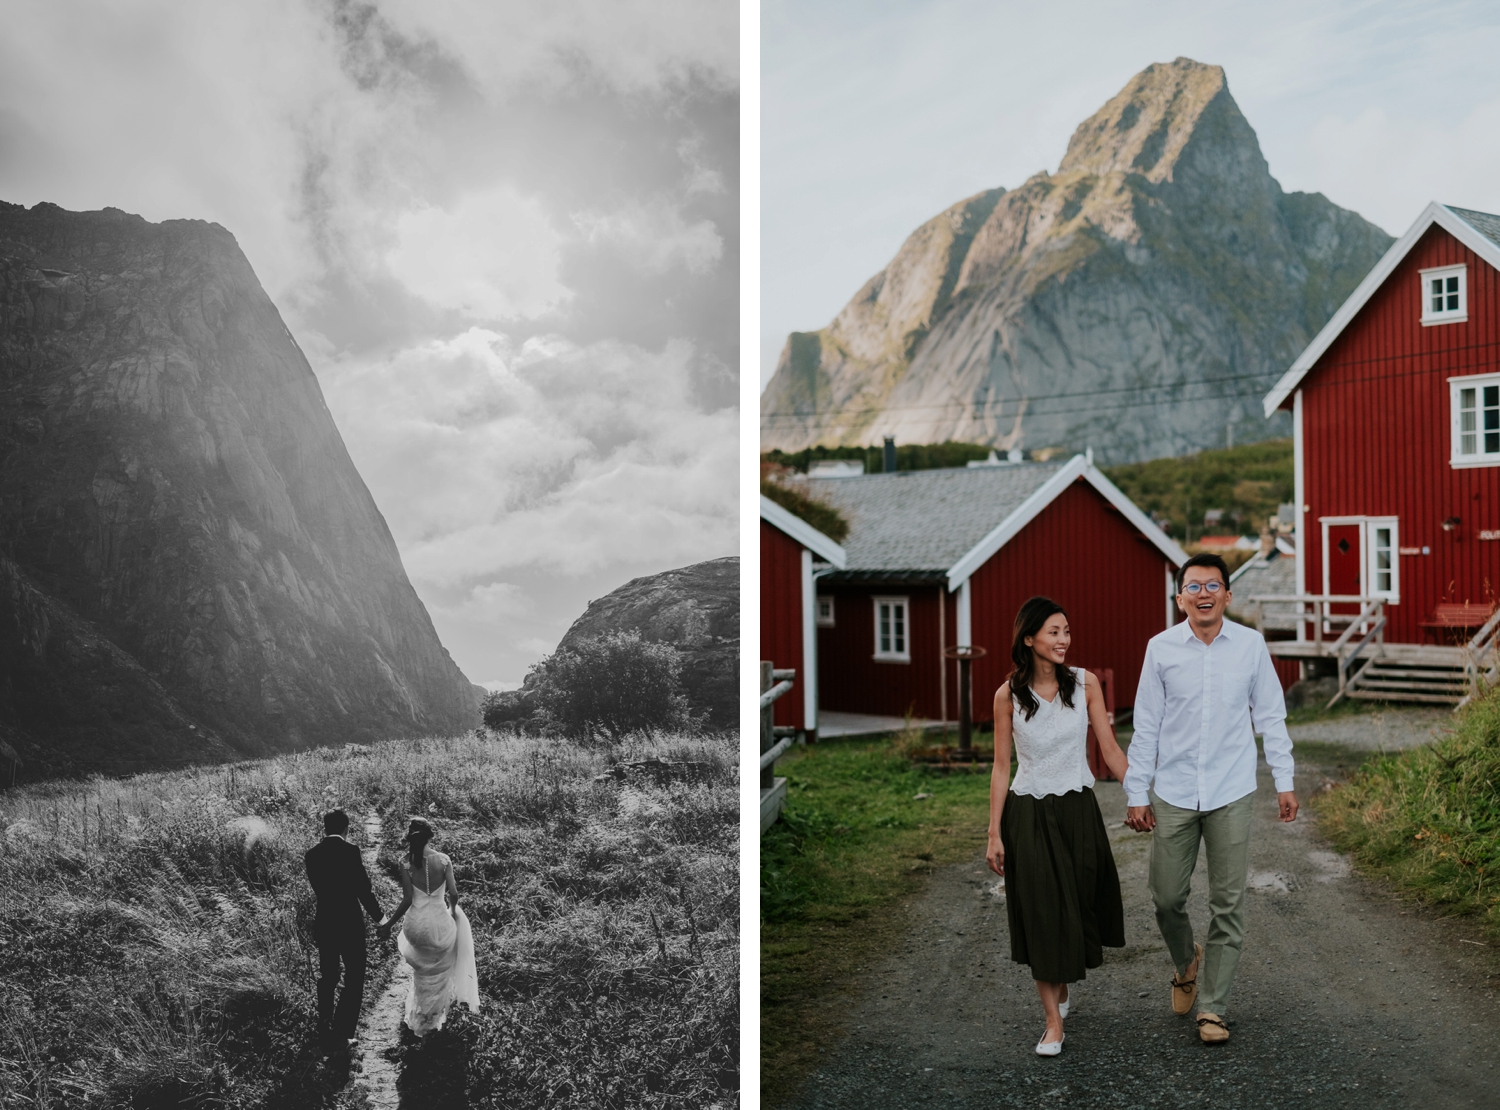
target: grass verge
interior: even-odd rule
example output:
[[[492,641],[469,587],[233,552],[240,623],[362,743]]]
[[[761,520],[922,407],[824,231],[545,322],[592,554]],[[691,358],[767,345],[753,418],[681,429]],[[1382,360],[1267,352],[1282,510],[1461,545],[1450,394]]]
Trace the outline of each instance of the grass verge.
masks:
[[[701,1107],[734,1105],[738,1083],[738,805],[734,746],[719,738],[639,738],[608,752],[549,740],[466,736],[303,753],[265,761],[116,780],[38,784],[0,796],[0,1071],[0,1104],[8,1108],[339,1107],[347,1074],[323,1064],[314,1048],[316,951],[308,932],[313,906],[301,855],[321,834],[321,813],[337,804],[349,811],[356,843],[367,816],[383,815],[376,893],[388,910],[400,895],[391,879],[407,814],[421,813],[438,826],[437,846],[453,856],[463,902],[474,927],[482,1004],[427,1042],[402,1047],[402,1069],[409,1078],[431,1072],[435,1059],[462,1079],[470,1107]],[[689,775],[599,777],[611,764],[650,758],[689,766]],[[372,979],[399,956],[370,937]]]
[[[838,1033],[842,1016],[828,1005],[833,995],[890,945],[906,926],[899,913],[902,899],[917,893],[932,870],[982,853],[985,842],[990,768],[945,770],[913,765],[902,752],[922,741],[902,736],[850,741],[830,741],[800,750],[777,762],[777,773],[788,778],[789,795],[781,819],[761,839],[761,1073],[763,1103],[770,1107],[786,1102],[817,1061],[819,1047]]]
[[[1348,782],[1312,799],[1322,830],[1339,849],[1351,853],[1359,869],[1385,880],[1400,892],[1444,913],[1477,916],[1488,935],[1500,939],[1500,691],[1499,687],[1461,712],[1453,735],[1432,745],[1374,757]]]

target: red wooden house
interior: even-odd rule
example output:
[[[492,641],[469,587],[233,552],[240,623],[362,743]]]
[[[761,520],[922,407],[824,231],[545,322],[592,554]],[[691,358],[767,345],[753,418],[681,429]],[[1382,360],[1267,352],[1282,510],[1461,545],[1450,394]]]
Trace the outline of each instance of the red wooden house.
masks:
[[[763,494],[761,498],[761,575],[760,614],[761,656],[779,669],[795,669],[794,690],[774,703],[774,724],[792,728],[815,740],[817,728],[817,653],[814,574],[819,563],[825,569],[843,569],[846,559],[843,547]]]
[[[825,711],[949,720],[958,719],[958,663],[943,656],[945,647],[976,644],[989,654],[973,663],[973,720],[990,721],[992,694],[1009,671],[1012,622],[1023,600],[1040,593],[1051,597],[1068,609],[1073,636],[1072,664],[1114,671],[1118,706],[1132,705],[1148,638],[1173,621],[1171,573],[1187,556],[1082,454],[1068,461],[918,471],[808,480],[813,494],[834,504],[850,522],[846,566],[818,579],[819,703]]]
[[[1494,612],[1500,592],[1500,217],[1432,203],[1393,246],[1265,398],[1265,412],[1290,409],[1294,426],[1297,521],[1297,609],[1313,619],[1298,621],[1297,641],[1272,643],[1272,652],[1285,658],[1322,659],[1341,676],[1341,691],[1353,696],[1453,702],[1465,697],[1493,667]]]

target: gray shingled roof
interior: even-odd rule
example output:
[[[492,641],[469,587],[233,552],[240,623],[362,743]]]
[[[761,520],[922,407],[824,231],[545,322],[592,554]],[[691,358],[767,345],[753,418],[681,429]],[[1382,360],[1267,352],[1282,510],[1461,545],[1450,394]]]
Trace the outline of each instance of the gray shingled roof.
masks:
[[[1500,246],[1500,216],[1492,214],[1459,208],[1449,205],[1448,209],[1493,242]]]
[[[1066,464],[1061,461],[959,469],[921,470],[843,478],[808,479],[809,491],[837,507],[850,523],[850,533],[843,543],[848,556],[847,573],[870,572],[886,573],[901,572],[929,574],[948,570]]]

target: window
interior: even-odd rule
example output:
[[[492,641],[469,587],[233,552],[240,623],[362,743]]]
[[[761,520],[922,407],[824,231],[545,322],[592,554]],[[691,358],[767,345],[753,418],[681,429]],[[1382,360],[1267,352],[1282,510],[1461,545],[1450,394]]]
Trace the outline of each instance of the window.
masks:
[[[1398,576],[1397,557],[1400,549],[1397,540],[1397,523],[1394,519],[1382,520],[1367,521],[1367,555],[1369,562],[1366,578],[1368,585],[1367,595],[1391,598],[1398,596]]]
[[[1421,324],[1426,325],[1459,322],[1467,319],[1466,289],[1466,266],[1460,265],[1420,271],[1423,294]]]
[[[875,597],[874,601],[875,617],[875,659],[910,662],[908,614],[908,599],[904,597]]]
[[[1491,466],[1500,465],[1500,374],[1449,377],[1451,413],[1451,465],[1455,467]]]
[[[829,595],[819,595],[816,599],[816,626],[821,627],[834,627],[835,623],[834,616],[834,598]]]

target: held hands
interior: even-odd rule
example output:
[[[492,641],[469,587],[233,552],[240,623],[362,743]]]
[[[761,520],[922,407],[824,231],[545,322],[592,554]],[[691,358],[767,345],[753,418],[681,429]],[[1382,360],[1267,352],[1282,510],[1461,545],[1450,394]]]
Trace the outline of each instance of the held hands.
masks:
[[[1156,821],[1153,808],[1149,804],[1145,806],[1131,806],[1127,808],[1125,824],[1135,831],[1146,832],[1152,831],[1156,825]]]
[[[1295,820],[1299,809],[1299,804],[1293,791],[1278,792],[1279,821],[1284,822],[1291,822]]]

